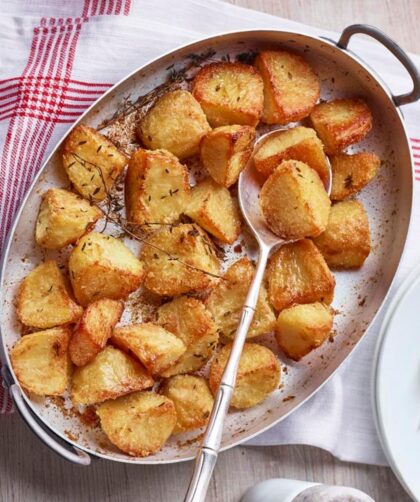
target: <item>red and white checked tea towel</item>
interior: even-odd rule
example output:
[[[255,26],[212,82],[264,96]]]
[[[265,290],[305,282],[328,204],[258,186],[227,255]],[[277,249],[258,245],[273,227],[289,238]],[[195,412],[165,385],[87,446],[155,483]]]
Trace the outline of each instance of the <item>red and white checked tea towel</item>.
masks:
[[[214,33],[238,29],[272,28],[293,30],[338,39],[336,34],[265,14],[240,8],[215,0],[74,0],[1,0],[0,37],[0,248],[4,242],[15,212],[33,177],[52,148],[77,117],[107,89],[125,75],[150,59],[181,44]],[[382,464],[386,462],[377,438],[372,419],[368,384],[374,344],[380,320],[377,320],[363,340],[363,345],[317,395],[285,421],[253,440],[251,444],[310,444],[324,448],[343,460]],[[414,264],[420,262],[420,247],[413,242],[420,229],[420,127],[420,104],[405,107],[405,116],[412,138],[412,146],[418,162],[416,166],[416,195],[414,220],[406,253],[396,281],[397,286]],[[398,63],[380,46],[364,40],[353,40],[352,47],[361,57],[370,62],[396,93],[408,90],[409,81]],[[0,388],[0,413],[10,413],[13,408],[6,392]],[[420,57],[412,57],[420,66]]]

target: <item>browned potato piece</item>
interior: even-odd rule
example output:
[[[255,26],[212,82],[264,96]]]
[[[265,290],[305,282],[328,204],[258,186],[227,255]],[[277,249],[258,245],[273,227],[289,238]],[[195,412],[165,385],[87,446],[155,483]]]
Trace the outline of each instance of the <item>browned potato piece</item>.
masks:
[[[327,229],[318,237],[313,240],[323,255],[327,263],[331,268],[342,269],[351,269],[361,267],[368,256],[371,249],[370,233],[368,217],[364,207],[360,201],[353,200],[339,202],[332,206]]]
[[[127,157],[117,149],[115,145],[104,136],[93,129],[87,126],[80,124],[73,129],[65,141],[63,149],[63,164],[69,178],[77,192],[85,198],[91,198],[97,201],[103,200],[106,196],[108,191],[112,186],[127,163]]]
[[[60,325],[74,323],[82,316],[83,309],[75,303],[69,295],[66,282],[56,262],[51,260],[39,265],[28,274],[22,282],[19,289],[16,300],[17,315],[20,321],[27,326],[44,329]]]
[[[149,237],[142,251],[142,259],[145,269],[145,278],[144,283],[145,287],[159,295],[175,296],[190,291],[198,291],[206,288],[211,285],[214,280],[213,275],[219,273],[220,267],[219,261],[213,244],[203,230],[196,225],[188,224],[183,224],[178,226],[162,228]]]
[[[165,443],[171,434],[177,421],[177,416],[174,404],[167,397],[151,392],[136,392],[102,404],[96,409],[103,430],[113,444],[126,453],[133,456],[145,457],[159,450]]]
[[[261,118],[263,107],[263,83],[260,75],[252,66],[240,63],[226,62],[218,62],[204,66],[197,74],[193,82],[192,92],[204,111],[211,126],[216,127],[234,124],[256,126]]]
[[[43,194],[37,221],[35,236],[37,244],[42,247],[50,249],[59,249],[69,244],[74,243],[85,233],[89,230],[100,217],[102,212],[96,207],[91,205],[85,200],[73,193],[63,189],[56,188],[50,189]]]
[[[125,195],[128,220],[132,223],[143,225],[145,231],[150,223],[150,229],[155,229],[154,223],[172,223],[178,220],[186,206],[189,190],[188,171],[173,154],[164,150],[149,151],[139,148],[132,156],[129,162],[125,183]]]
[[[376,175],[379,170],[381,163],[380,159],[375,153],[362,152],[351,155],[347,154],[338,154],[330,157],[332,173],[332,186],[330,198],[333,200],[339,201],[359,191],[367,185]]]
[[[240,214],[238,206],[232,198],[228,189],[219,185],[212,178],[208,178],[200,182],[192,189],[190,200],[185,213],[204,229],[216,237],[222,242],[231,244],[236,240],[240,233],[241,229],[241,223]]]
[[[163,386],[162,393],[170,399],[174,403],[177,414],[177,423],[172,433],[176,434],[203,426],[207,423],[210,416],[213,405],[213,397],[205,378],[189,375],[179,375],[169,379]]]
[[[118,347],[133,354],[139,359],[149,372],[155,375],[159,375],[167,369],[174,365],[177,360],[186,352],[186,347],[180,339],[160,326],[152,323],[143,323],[124,326],[115,329],[111,339],[112,343]]]
[[[311,240],[305,239],[294,243],[285,245],[274,253],[269,262],[267,273],[269,300],[272,306],[279,311],[296,303],[303,303],[322,302],[330,305],[333,299],[335,280],[321,253]]]
[[[280,381],[280,371],[281,367],[277,358],[273,352],[264,346],[253,343],[245,343],[241,357],[234,391],[231,403],[232,407],[239,409],[249,408],[258,404],[265,400],[270,393],[277,389]],[[213,360],[210,370],[209,381],[210,388],[215,396],[216,394],[231,350],[232,344],[228,344],[223,347]]]
[[[82,366],[89,362],[103,349],[111,335],[114,327],[119,320],[124,309],[123,302],[104,298],[96,301],[88,305],[77,325],[74,331],[70,342],[69,349],[70,358],[75,365]]]
[[[258,149],[253,158],[255,168],[265,176],[269,176],[282,161],[291,159],[303,162],[316,171],[321,179],[325,183],[329,177],[329,170],[326,158],[323,149],[323,145],[313,129],[300,126],[297,127],[279,131],[269,136]]]
[[[245,167],[252,152],[254,142],[256,133],[254,127],[243,125],[232,125],[219,127],[208,133],[202,140],[200,144],[200,155],[202,163],[212,178],[218,183],[228,188],[237,181],[240,173]]]
[[[233,338],[237,328],[247,293],[254,274],[255,268],[247,258],[241,258],[232,265],[225,273],[224,278],[211,292],[207,300],[207,307],[214,317],[219,334],[229,338]],[[275,318],[274,314],[268,302],[267,291],[263,285],[260,290],[259,298],[253,320],[247,335],[248,339],[253,337],[272,332],[274,330]]]
[[[317,173],[304,163],[293,160],[285,160],[279,165],[265,182],[260,193],[260,206],[268,226],[274,233],[287,240],[316,236],[323,232],[326,228],[331,204],[327,193]]]
[[[369,107],[363,99],[355,98],[351,99],[338,99],[328,102],[318,104],[310,116],[312,124],[323,143],[327,154],[334,154],[339,152],[349,146],[362,140],[372,127],[372,116]]]
[[[69,260],[69,268],[71,281],[76,298],[83,306],[101,298],[118,299],[125,299],[128,295],[139,287],[143,277],[143,267],[141,263],[134,255],[120,240],[108,235],[92,232],[81,238],[71,254]]]
[[[19,382],[27,391],[32,392],[38,395],[51,395],[55,396],[64,394],[68,387],[69,380],[71,369],[71,364],[68,355],[68,345],[71,333],[68,327],[60,327],[25,335],[15,344],[10,353],[11,360],[13,369]]]
[[[255,61],[255,65],[260,72],[264,82],[264,110],[262,120],[268,124],[284,124],[301,120],[310,114],[320,96],[320,86],[317,76],[301,56],[287,51],[280,51],[268,50],[260,52]]]
[[[153,379],[139,362],[122,351],[111,346],[106,346],[102,351],[98,353],[94,359],[85,366],[76,368],[73,375],[72,384],[71,395],[73,403],[77,405],[81,404],[88,405],[119,397],[134,391],[146,389],[152,387],[154,383]]]
[[[333,323],[333,316],[329,307],[321,303],[311,303],[313,304],[298,305],[288,308],[280,312],[276,325],[276,338],[280,348],[288,358],[298,361],[303,357],[322,344],[327,338],[331,331]]]
[[[172,153],[180,159],[189,157],[198,153],[200,140],[211,129],[201,107],[192,94],[185,90],[176,90],[163,95],[141,120],[137,131],[141,140],[146,147],[152,149],[165,149]]]
[[[175,375],[196,371],[200,369],[212,355],[218,340],[216,329],[211,313],[207,310],[202,302],[196,299],[185,296],[181,296],[161,306],[158,311],[158,323],[181,339],[186,347],[186,351],[177,362],[162,374],[165,378]]]

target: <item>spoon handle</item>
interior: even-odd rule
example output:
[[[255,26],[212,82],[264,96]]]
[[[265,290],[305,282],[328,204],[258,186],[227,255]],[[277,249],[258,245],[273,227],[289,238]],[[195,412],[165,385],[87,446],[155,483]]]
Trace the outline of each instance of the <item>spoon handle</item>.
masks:
[[[270,249],[264,246],[260,246],[257,268],[248,292],[242,312],[240,321],[235,336],[231,352],[221,380],[221,383],[217,392],[211,414],[203,440],[197,454],[193,473],[184,502],[204,502],[209,484],[216,462],[221,443],[225,418],[228,412],[235,384],[240,359],[246,337],[254,315],[259,293],[267,263]]]

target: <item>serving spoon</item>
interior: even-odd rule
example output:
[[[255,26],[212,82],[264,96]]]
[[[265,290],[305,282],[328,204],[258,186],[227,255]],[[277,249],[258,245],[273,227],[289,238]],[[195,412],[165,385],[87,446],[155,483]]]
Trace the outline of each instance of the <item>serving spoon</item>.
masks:
[[[270,136],[278,134],[281,129],[276,129],[261,136],[256,142],[251,156],[245,168],[240,174],[238,184],[238,195],[240,208],[245,221],[255,237],[258,244],[258,259],[255,273],[246,297],[230,354],[219,386],[206,430],[201,444],[197,454],[193,473],[184,502],[204,502],[209,484],[217,459],[221,444],[225,417],[228,412],[234,389],[240,359],[248,331],[253,319],[268,259],[273,249],[296,241],[298,239],[286,240],[273,233],[268,227],[260,209],[259,194],[264,180],[254,167],[253,157],[257,151]],[[330,196],[332,180],[331,167],[327,156],[328,176],[324,186]]]

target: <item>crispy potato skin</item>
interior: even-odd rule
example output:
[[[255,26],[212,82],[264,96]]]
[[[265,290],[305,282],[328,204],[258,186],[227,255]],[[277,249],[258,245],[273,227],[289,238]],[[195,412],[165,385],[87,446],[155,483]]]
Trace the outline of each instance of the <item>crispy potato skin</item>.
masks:
[[[182,340],[186,347],[186,351],[175,364],[161,374],[166,378],[177,375],[196,371],[203,367],[206,362],[211,356],[218,341],[218,336],[215,324],[211,314],[205,307],[203,303],[197,299],[185,296],[181,296],[161,306],[158,310],[158,323]]]
[[[340,269],[349,269],[360,268],[370,253],[371,249],[371,243],[368,217],[365,209],[361,202],[356,200],[350,200],[337,203],[332,206],[327,228],[321,235],[313,240],[323,255],[327,263],[331,268]]]
[[[56,262],[53,259],[39,265],[26,276],[20,285],[16,299],[16,310],[18,318],[24,325],[36,328],[44,329],[66,324],[75,323],[82,315],[83,309],[73,301],[69,294],[67,284]]]
[[[176,434],[180,433],[206,425],[210,416],[214,400],[205,378],[189,375],[179,375],[173,377],[166,381],[162,389],[161,393],[170,399],[174,404],[177,414],[177,423],[172,433]]]
[[[177,221],[187,205],[187,200],[189,189],[188,171],[178,160],[174,155],[167,151],[163,150],[149,151],[151,150],[138,149],[130,159],[125,180],[125,195],[128,220],[133,223],[143,226],[143,230],[154,229],[153,224],[158,223],[172,223]]]
[[[318,104],[310,115],[311,122],[321,140],[324,144],[326,154],[334,154],[338,153],[347,147],[362,140],[372,128],[372,115],[368,106],[364,100],[359,98],[352,98],[350,99],[338,99],[328,102]]]
[[[203,270],[212,274],[219,274],[220,264],[213,244],[205,233],[199,226],[190,224],[183,224],[173,227],[165,227],[150,236],[147,241],[150,244],[143,247],[141,256],[145,269],[144,286],[158,295],[174,296],[191,291],[198,291],[209,287],[214,281],[213,277],[202,271]]]
[[[230,194],[228,189],[219,185],[211,178],[207,178],[196,185],[192,190],[190,200],[185,213],[205,230],[224,243],[232,244],[239,236],[241,229],[241,221],[239,207]]]
[[[65,141],[63,148],[63,166],[69,178],[77,192],[85,198],[91,198],[96,201],[102,201],[106,196],[108,191],[112,186],[127,163],[127,157],[117,149],[113,143],[94,129],[84,125],[80,124],[73,129]]]
[[[133,456],[144,457],[156,452],[163,446],[173,431],[177,420],[177,416],[174,404],[167,397],[151,392],[137,392],[103,403],[98,407],[97,412],[101,422],[101,426],[111,442],[124,452]]]
[[[177,336],[158,325],[151,323],[143,323],[124,326],[115,329],[111,339],[112,343],[123,350],[130,351],[133,355],[137,357],[150,373],[154,375],[159,375],[175,364],[186,351],[186,346]]]
[[[207,307],[212,314],[215,320],[219,335],[232,339],[238,326],[246,296],[254,274],[255,268],[248,258],[241,258],[232,265],[226,272],[224,276],[225,280],[220,282],[211,292],[206,301]],[[267,291],[263,285],[260,290],[259,297],[253,320],[247,335],[248,339],[264,334],[273,332],[275,323],[275,316],[268,302]]]
[[[285,160],[279,165],[265,182],[260,193],[260,206],[268,226],[277,235],[287,240],[316,236],[322,233],[326,228],[331,204],[321,180],[316,172],[304,163],[292,160]]]
[[[262,402],[272,392],[278,388],[280,377],[280,365],[278,360],[274,353],[264,346],[253,343],[245,343],[241,357],[234,391],[231,403],[231,406],[238,409],[245,409],[256,405]],[[227,344],[217,354],[213,361],[210,369],[209,382],[210,388],[215,396],[216,394],[233,344]]]
[[[125,298],[140,286],[144,273],[142,264],[126,246],[119,240],[111,236],[95,232],[91,232],[80,239],[70,256],[69,261],[70,277],[76,299],[85,306],[93,301],[103,298],[107,298],[116,300]]]
[[[268,177],[283,160],[294,160],[302,162],[306,164],[317,172],[324,184],[329,178],[329,170],[322,143],[313,129],[305,127],[299,126],[292,128],[278,131],[274,134],[270,135],[258,149],[253,158],[255,167],[259,172]]]
[[[332,303],[335,285],[335,280],[321,253],[311,240],[305,239],[294,243],[285,245],[274,253],[269,262],[267,273],[269,301],[274,308],[279,311],[289,307],[296,303],[305,303],[322,302],[328,304]]]
[[[211,177],[219,184],[227,188],[234,184],[238,179],[240,173],[245,167],[251,155],[256,134],[255,128],[244,125],[232,125],[228,126],[222,126],[211,131],[201,140],[200,147],[200,157],[203,164]]]
[[[71,364],[68,355],[68,346],[71,334],[69,327],[58,327],[24,336],[15,344],[10,353],[11,360],[13,369],[20,384],[28,391],[39,395],[58,396],[64,394],[68,387],[71,370]]]
[[[211,129],[204,113],[199,104],[190,92],[183,90],[176,90],[163,95],[140,121],[137,132],[143,144],[150,149],[166,149],[180,159],[189,157],[198,153],[200,140]]]
[[[332,172],[332,180],[331,199],[335,201],[339,201],[351,195],[356,193],[366,186],[376,175],[380,168],[381,162],[380,158],[375,153],[360,152],[352,155],[344,154],[331,155],[330,159]]]
[[[82,235],[88,231],[101,216],[100,210],[75,194],[63,189],[56,188],[48,190],[44,193],[42,199],[36,225],[35,238],[38,245],[48,249],[59,249],[63,247],[76,242]]]
[[[92,360],[104,347],[111,335],[114,327],[119,321],[124,309],[123,302],[104,298],[96,301],[88,305],[75,328],[70,341],[69,348],[70,357],[73,363],[77,366],[83,366]]]
[[[134,391],[146,389],[152,387],[154,383],[152,377],[148,374],[143,366],[136,360],[122,351],[111,346],[106,346],[102,351],[97,354],[93,360],[84,366],[76,368],[73,375],[71,393],[73,403],[77,405],[81,404],[88,405],[119,397]]]
[[[333,316],[329,307],[321,303],[316,303],[301,305],[295,305],[280,312],[276,325],[276,338],[280,348],[288,358],[298,361],[303,357],[321,345],[327,338],[331,331],[333,323]]]
[[[260,52],[256,58],[255,65],[262,76],[264,84],[264,108],[262,120],[268,124],[284,124],[301,120],[309,115],[319,98],[320,92],[320,86],[317,76],[301,56],[290,52],[269,50]]]
[[[252,66],[240,63],[224,62],[219,62],[205,65],[197,74],[193,82],[192,92],[204,111],[211,126],[216,127],[234,124],[256,126],[261,118],[263,107],[263,83],[260,75]]]

